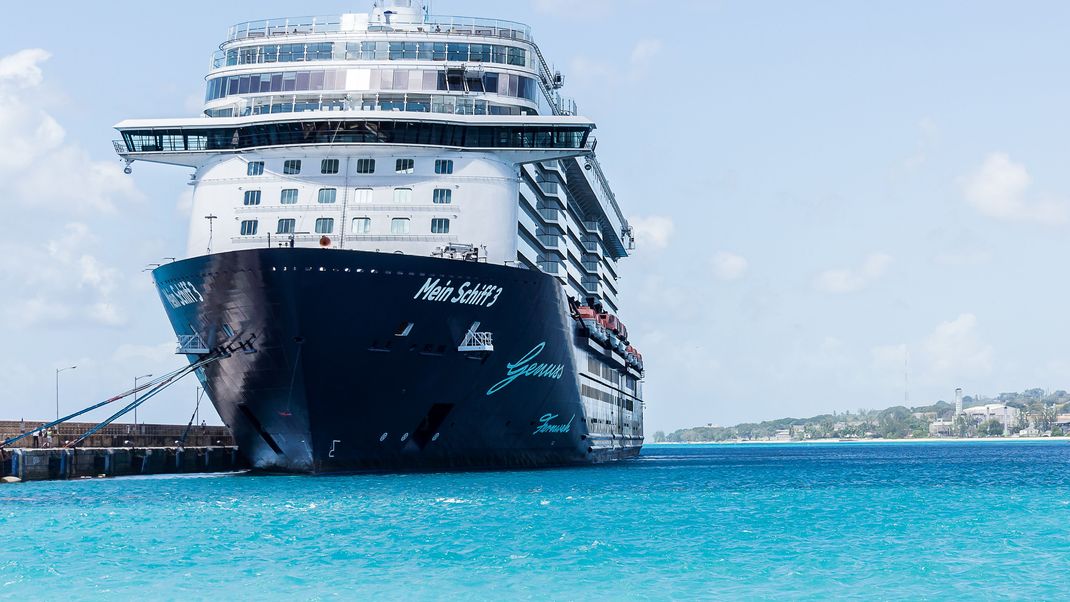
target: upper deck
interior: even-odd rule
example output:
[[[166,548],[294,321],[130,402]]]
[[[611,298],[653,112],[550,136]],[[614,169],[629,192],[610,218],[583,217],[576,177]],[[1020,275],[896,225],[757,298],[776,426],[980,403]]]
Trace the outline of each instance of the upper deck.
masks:
[[[418,22],[403,19],[378,22],[372,22],[367,14],[349,14],[295,17],[247,21],[230,27],[224,47],[245,40],[277,39],[286,36],[308,36],[370,31],[412,32],[463,36],[500,38],[528,42],[533,42],[530,27],[522,23],[505,20],[458,16],[426,16]]]
[[[528,25],[508,20],[427,14],[420,3],[403,0],[380,0],[370,12],[257,20],[233,25],[212,57],[207,80],[204,113],[211,118],[320,110],[377,110],[492,115],[577,115],[576,103],[557,92],[564,82],[560,73],[551,69],[534,41]]]

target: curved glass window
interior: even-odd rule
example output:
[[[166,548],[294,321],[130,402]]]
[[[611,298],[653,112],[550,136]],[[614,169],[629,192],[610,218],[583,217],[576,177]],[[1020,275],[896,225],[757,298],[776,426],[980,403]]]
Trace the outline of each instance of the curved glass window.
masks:
[[[335,144],[407,144],[475,148],[540,148],[579,149],[584,147],[591,128],[587,126],[529,125],[472,125],[407,121],[365,120],[311,120],[300,122],[268,123],[238,127],[190,128],[181,130],[180,141],[186,141],[186,147],[178,144],[165,148],[161,139],[175,130],[160,129],[128,130],[122,133],[128,152],[152,152],[208,150],[212,151],[284,145]],[[283,173],[300,173],[300,160],[287,160]]]
[[[368,90],[427,91],[440,91],[496,94],[537,102],[539,89],[536,79],[505,73],[481,72],[460,70],[370,69]],[[274,72],[213,78],[207,81],[205,101],[208,102],[233,95],[348,90],[347,70],[325,70]],[[312,107],[299,108],[295,107],[291,110],[308,110]]]
[[[528,50],[519,47],[491,44],[448,43],[427,41],[405,42],[365,41],[363,42],[347,42],[345,48],[345,59],[350,60],[421,60],[494,63],[516,66],[530,66]],[[241,60],[239,55],[235,60]]]
[[[321,60],[333,60],[334,43],[313,43],[311,44],[278,44],[251,46],[230,49],[225,52],[217,52],[213,61],[213,68],[251,64],[312,61]]]

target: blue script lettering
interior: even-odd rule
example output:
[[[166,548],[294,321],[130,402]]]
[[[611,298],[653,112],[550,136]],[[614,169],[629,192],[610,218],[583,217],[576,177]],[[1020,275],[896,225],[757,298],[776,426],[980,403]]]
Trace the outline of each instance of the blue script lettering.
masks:
[[[540,423],[532,434],[551,433],[565,433],[570,431],[575,415],[572,416],[566,424],[552,424],[551,421],[558,417],[558,414],[547,413],[540,418]]]
[[[492,395],[509,385],[522,376],[560,380],[563,376],[564,366],[560,364],[538,363],[532,361],[545,349],[545,342],[541,342],[517,362],[507,364],[507,376],[489,389],[485,395]]]

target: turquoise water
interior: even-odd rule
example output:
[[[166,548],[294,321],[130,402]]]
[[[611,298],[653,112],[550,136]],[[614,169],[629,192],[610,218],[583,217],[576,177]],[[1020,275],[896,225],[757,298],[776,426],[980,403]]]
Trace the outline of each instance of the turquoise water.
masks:
[[[592,599],[645,598],[955,598],[970,597],[1064,598],[1070,590],[1070,443],[1049,442],[694,446],[648,446],[640,459],[617,466],[501,473],[324,477],[266,477],[245,475],[141,478],[0,485],[0,597],[128,599],[184,599],[226,595],[236,598],[354,599],[367,597]]]

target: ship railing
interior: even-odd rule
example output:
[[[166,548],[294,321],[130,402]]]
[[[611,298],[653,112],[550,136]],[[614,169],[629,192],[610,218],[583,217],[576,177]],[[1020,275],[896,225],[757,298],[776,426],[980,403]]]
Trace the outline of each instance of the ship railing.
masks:
[[[176,350],[176,354],[184,354],[201,355],[209,353],[210,350],[198,334],[190,335],[178,335],[178,345]]]
[[[268,38],[287,35],[301,35],[335,33],[341,31],[341,15],[330,15],[328,16],[309,16],[249,21],[237,24],[231,27],[228,33],[227,41]]]
[[[506,20],[456,16],[430,16],[421,22],[399,21],[391,24],[368,22],[368,31],[416,31],[422,33],[493,37],[532,42],[530,27],[525,24]],[[349,31],[343,28],[343,15],[325,15],[248,21],[234,25],[228,31],[227,42],[251,39],[267,39],[291,35],[305,35],[330,34]]]
[[[486,352],[491,352],[494,350],[492,333],[488,332],[475,332],[474,329],[478,327],[478,322],[473,326],[473,330],[469,330],[457,350],[463,353]]]
[[[123,140],[112,140],[113,146],[116,153],[121,156],[129,153],[129,150],[125,141]]]

